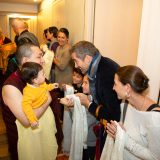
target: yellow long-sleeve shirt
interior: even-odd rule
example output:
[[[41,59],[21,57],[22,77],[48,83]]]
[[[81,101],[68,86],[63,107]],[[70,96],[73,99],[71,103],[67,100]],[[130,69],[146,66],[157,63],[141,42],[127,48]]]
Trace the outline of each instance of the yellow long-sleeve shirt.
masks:
[[[42,105],[47,101],[48,97],[47,92],[52,90],[53,88],[54,90],[54,84],[48,84],[44,83],[38,87],[35,87],[29,84],[28,83],[24,89],[23,88],[23,92],[22,107],[24,112],[30,123],[37,121],[38,121],[38,120],[33,110],[33,109],[41,107],[41,105]]]

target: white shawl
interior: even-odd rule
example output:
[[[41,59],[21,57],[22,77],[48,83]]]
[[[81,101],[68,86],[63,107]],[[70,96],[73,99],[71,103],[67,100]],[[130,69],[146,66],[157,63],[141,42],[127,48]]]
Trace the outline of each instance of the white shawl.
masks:
[[[45,52],[44,56],[43,56],[45,63],[43,67],[44,69],[45,76],[49,81],[51,68],[53,62],[54,54],[54,52],[48,49],[46,44],[45,46],[44,44],[43,49],[44,53]]]
[[[114,140],[110,135],[107,135],[106,141],[104,146],[100,160],[123,160],[123,156],[124,144],[125,140],[124,142],[124,132],[116,121],[115,120],[117,127],[117,129],[115,141]]]
[[[129,104],[126,115],[124,126],[128,132],[124,132],[117,124],[117,132],[115,142],[115,144],[112,138],[108,136],[102,153],[101,160],[122,160],[120,159],[129,160],[142,160],[140,159],[147,160],[158,160],[160,156],[160,135],[159,137],[160,129],[160,113],[152,111],[153,112],[144,112],[135,110],[130,104]],[[116,152],[113,151],[116,150]]]
[[[87,147],[87,138],[88,132],[87,117],[85,107],[81,105],[80,101],[78,97],[74,95],[69,95],[66,97],[72,98],[74,102],[73,122],[72,129],[71,146],[69,158],[69,160],[82,160],[83,152],[83,148],[86,149]]]
[[[72,125],[72,117],[73,111],[72,107],[71,109],[68,109],[68,107],[64,106],[63,122],[63,133],[64,137],[63,139],[62,148],[64,153],[69,155],[70,151],[71,141]],[[66,90],[64,94],[65,94],[65,96],[69,95],[74,94],[74,88],[72,86],[66,85]]]
[[[82,160],[83,152],[83,148],[87,148],[87,144],[86,146],[87,141],[88,129],[87,118],[86,111],[85,107],[81,105],[79,98],[73,94],[74,92],[74,90],[72,86],[66,85],[66,89],[65,94],[66,97],[72,99],[74,103],[74,105],[73,109],[69,110],[66,107],[64,112],[63,127],[64,136],[63,145],[63,152],[69,154],[69,159],[72,160]]]

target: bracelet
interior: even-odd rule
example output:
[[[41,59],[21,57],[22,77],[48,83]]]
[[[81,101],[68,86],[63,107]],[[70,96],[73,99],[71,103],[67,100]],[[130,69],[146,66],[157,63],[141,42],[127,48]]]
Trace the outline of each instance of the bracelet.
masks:
[[[103,105],[99,105],[96,110],[95,115],[97,118],[98,116],[99,111],[102,106]]]

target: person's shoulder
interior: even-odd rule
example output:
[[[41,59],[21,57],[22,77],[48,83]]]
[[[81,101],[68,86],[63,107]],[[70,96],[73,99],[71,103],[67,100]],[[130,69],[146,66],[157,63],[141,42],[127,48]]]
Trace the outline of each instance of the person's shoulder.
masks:
[[[7,37],[5,37],[4,42],[4,44],[11,43],[12,42],[11,39],[10,39]]]
[[[3,86],[6,85],[12,85],[13,81],[14,83],[15,76],[14,75],[15,73],[14,72],[10,74],[5,80],[3,84]]]
[[[113,60],[107,57],[103,57],[102,55],[101,60],[101,62],[106,65],[113,67],[119,67],[119,64]]]
[[[158,104],[154,104],[154,108],[150,111],[153,111],[160,112],[160,106]]]
[[[19,89],[12,85],[8,85],[10,84],[6,85],[2,87],[2,92],[3,98],[4,100],[4,97],[9,98],[13,97],[12,98],[19,96],[17,95],[22,95]]]
[[[13,86],[22,92],[24,87],[25,87],[26,83],[24,82],[20,76],[19,70],[18,70],[14,72],[5,80],[5,83],[4,81],[3,86],[10,85],[8,86]]]
[[[27,33],[26,31],[26,34],[31,35],[37,39],[36,35],[33,33],[28,31]]]
[[[160,106],[158,107],[157,107],[152,111],[155,111],[160,112]]]
[[[98,66],[98,72],[101,73],[101,72],[104,73],[105,71],[106,75],[106,76],[112,74],[110,75],[114,75],[119,67],[119,65],[114,61],[109,58],[105,57],[102,56]]]

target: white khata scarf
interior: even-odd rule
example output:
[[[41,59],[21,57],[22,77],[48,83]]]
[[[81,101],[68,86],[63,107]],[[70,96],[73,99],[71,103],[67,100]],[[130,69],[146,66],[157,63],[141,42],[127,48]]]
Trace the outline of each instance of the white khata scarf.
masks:
[[[123,160],[123,154],[125,139],[124,132],[116,121],[115,120],[117,127],[117,129],[115,141],[108,133],[106,140],[102,153],[100,160]]]
[[[69,154],[69,160],[82,160],[83,152],[83,148],[85,149],[87,148],[87,144],[88,128],[86,111],[85,107],[81,105],[79,98],[73,94],[70,94],[74,92],[74,91],[73,87],[67,85],[66,87],[66,91],[65,93],[66,97],[72,99],[74,103],[74,107],[72,113],[68,113],[72,111],[66,110],[65,109],[64,116],[64,127],[63,125],[64,137],[63,148],[64,152],[68,152]],[[69,94],[71,95],[68,95]],[[68,148],[70,149],[67,149]]]
[[[43,66],[46,79],[48,79],[49,81],[51,68],[53,62],[54,54],[54,52],[48,49],[46,44],[45,46],[44,44],[43,49],[43,50],[45,53],[43,57],[45,62],[44,66]]]
[[[72,125],[72,122],[73,108],[71,108],[69,109],[68,107],[64,106],[63,122],[63,135],[64,135],[62,147],[63,148],[63,152],[68,155],[69,155],[70,151],[71,141]],[[65,94],[65,96],[74,94],[74,88],[72,86],[66,85],[66,90],[64,94]]]

